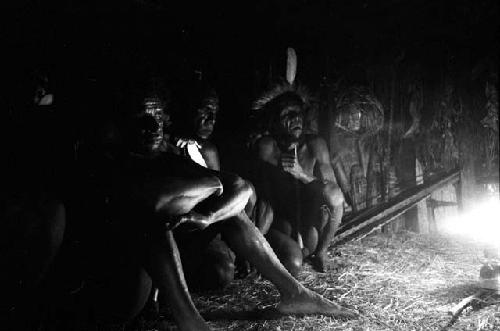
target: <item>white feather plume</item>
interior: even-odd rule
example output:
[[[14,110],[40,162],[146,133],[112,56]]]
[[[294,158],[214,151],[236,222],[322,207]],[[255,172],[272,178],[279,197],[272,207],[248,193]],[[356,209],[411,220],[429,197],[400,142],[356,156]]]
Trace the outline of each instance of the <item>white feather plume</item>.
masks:
[[[295,50],[292,48],[287,48],[287,61],[286,78],[289,84],[292,86],[295,80],[297,68],[297,58]]]

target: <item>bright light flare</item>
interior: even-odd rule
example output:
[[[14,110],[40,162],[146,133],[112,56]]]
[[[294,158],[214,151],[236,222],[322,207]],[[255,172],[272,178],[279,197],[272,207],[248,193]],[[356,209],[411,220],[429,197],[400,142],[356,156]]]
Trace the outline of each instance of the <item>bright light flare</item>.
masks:
[[[493,196],[491,196],[480,202],[470,210],[466,212],[450,218],[439,220],[435,220],[439,223],[439,228],[443,231],[450,234],[470,238],[478,242],[495,247],[500,251],[500,198]]]

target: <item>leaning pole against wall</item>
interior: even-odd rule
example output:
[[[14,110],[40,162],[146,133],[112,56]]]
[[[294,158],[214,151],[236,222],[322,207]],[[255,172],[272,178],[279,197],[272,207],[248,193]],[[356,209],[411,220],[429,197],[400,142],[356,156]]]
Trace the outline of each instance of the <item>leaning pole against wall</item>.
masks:
[[[337,232],[332,245],[337,245],[352,240],[361,238],[393,220],[421,201],[429,197],[431,193],[444,187],[451,184],[459,183],[461,178],[461,170],[458,168],[428,180],[424,183],[403,191],[395,197],[388,201],[356,214],[349,219],[345,220]],[[457,201],[459,205],[462,203]],[[458,200],[461,197],[457,196]]]

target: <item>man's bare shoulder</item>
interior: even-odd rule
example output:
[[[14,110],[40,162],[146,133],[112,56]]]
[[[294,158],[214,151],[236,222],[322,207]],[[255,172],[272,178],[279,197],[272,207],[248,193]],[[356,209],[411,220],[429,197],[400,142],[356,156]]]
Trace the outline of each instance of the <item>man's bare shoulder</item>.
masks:
[[[277,165],[277,161],[279,153],[279,149],[276,140],[271,136],[263,136],[255,143],[257,156],[262,160],[269,162],[272,164]]]
[[[309,134],[311,135],[305,135],[305,141],[308,146],[312,148],[326,148],[326,142],[323,138],[318,135]]]
[[[255,144],[258,150],[267,149],[273,149],[277,148],[277,142],[275,138],[269,135],[264,135],[266,136],[263,136],[257,140],[256,144]]]
[[[202,149],[208,152],[217,153],[218,151],[216,145],[210,141],[206,140],[201,143]]]

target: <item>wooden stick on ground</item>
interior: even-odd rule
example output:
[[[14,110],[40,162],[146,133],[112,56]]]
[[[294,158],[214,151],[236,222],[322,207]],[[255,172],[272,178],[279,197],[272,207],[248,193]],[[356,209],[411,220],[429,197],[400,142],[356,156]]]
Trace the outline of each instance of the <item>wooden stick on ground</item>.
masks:
[[[467,306],[475,300],[479,299],[485,292],[484,290],[480,290],[478,291],[472,295],[464,299],[454,306],[448,311],[448,314],[454,317],[457,317],[466,307]]]

